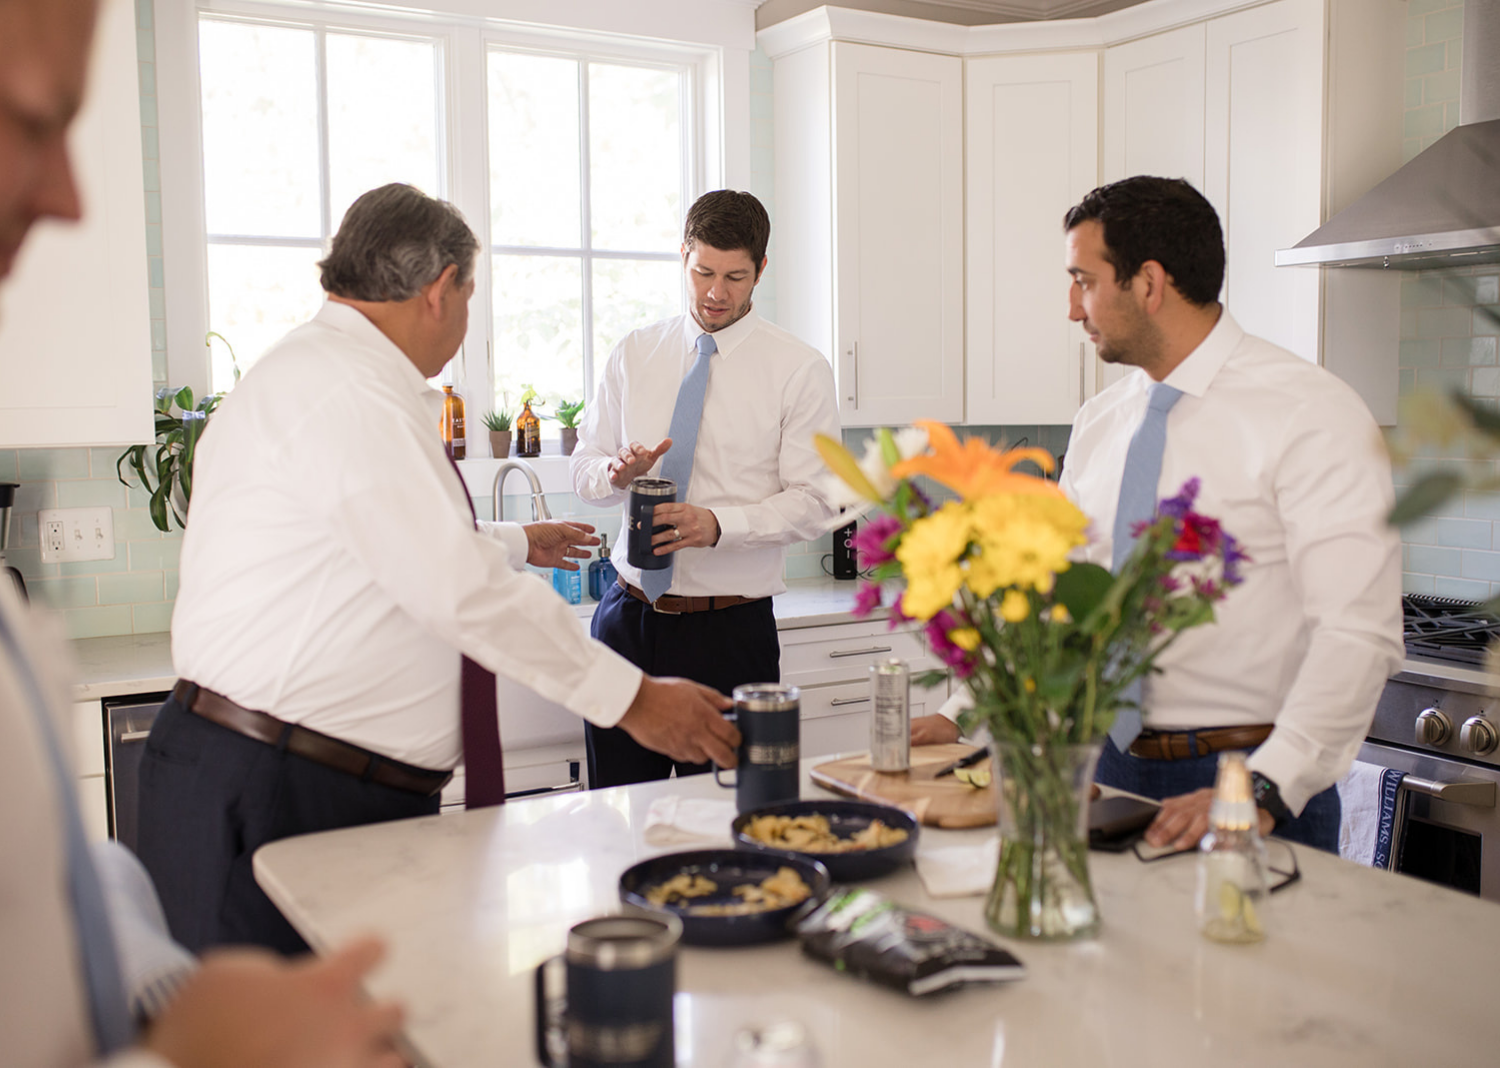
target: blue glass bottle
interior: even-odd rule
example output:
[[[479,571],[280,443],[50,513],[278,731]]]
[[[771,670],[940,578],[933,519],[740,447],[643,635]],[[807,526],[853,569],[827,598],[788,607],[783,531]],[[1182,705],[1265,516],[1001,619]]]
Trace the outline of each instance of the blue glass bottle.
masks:
[[[600,601],[609,588],[617,582],[617,571],[610,558],[610,551],[606,534],[600,534],[601,543],[598,557],[588,565],[588,590],[590,598],[595,601]]]
[[[554,568],[552,577],[554,588],[568,603],[574,605],[581,604],[582,598],[582,580],[580,571],[560,568]]]

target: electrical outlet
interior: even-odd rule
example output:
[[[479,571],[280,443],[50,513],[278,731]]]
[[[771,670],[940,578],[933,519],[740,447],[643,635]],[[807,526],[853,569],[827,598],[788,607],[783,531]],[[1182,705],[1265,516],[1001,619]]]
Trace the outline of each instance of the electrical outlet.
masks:
[[[38,514],[43,562],[63,563],[107,559],[113,559],[116,555],[111,507],[104,506],[72,509],[42,509]]]

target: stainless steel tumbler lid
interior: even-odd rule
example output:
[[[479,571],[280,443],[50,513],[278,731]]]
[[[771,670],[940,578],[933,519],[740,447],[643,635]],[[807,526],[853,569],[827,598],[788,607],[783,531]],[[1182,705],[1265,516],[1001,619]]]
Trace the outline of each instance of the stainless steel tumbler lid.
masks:
[[[670,497],[676,493],[677,485],[675,480],[642,476],[632,480],[629,487],[631,493],[646,496]]]
[[[672,956],[680,939],[682,927],[679,918],[668,914],[658,916],[624,915],[601,917],[581,922],[570,929],[567,940],[566,955],[568,960],[604,971],[641,969],[660,962]]]
[[[773,712],[800,708],[800,689],[795,686],[777,683],[758,683],[744,685],[734,688],[732,695],[737,710],[752,712]]]

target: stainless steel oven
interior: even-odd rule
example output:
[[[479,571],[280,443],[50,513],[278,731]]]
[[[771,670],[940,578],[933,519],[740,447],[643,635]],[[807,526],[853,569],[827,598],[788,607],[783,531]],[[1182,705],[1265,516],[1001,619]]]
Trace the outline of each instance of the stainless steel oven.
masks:
[[[1389,862],[1391,869],[1500,902],[1500,703],[1492,690],[1497,681],[1476,666],[1433,658],[1442,652],[1429,642],[1412,643],[1409,624],[1408,660],[1384,688],[1367,742],[1361,747],[1358,760],[1398,770],[1406,774],[1396,800],[1395,836]],[[1462,640],[1482,651],[1486,638],[1468,631]],[[1420,648],[1425,655],[1411,655]]]

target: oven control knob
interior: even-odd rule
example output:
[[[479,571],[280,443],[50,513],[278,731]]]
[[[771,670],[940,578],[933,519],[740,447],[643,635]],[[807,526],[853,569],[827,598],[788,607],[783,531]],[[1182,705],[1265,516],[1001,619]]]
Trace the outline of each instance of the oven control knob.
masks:
[[[1452,735],[1452,722],[1444,712],[1436,708],[1428,708],[1420,712],[1416,720],[1415,740],[1417,744],[1436,746],[1444,744]]]
[[[1461,746],[1468,751],[1478,756],[1485,756],[1495,751],[1500,744],[1500,735],[1495,726],[1482,716],[1475,716],[1468,719],[1461,725],[1459,738]]]

